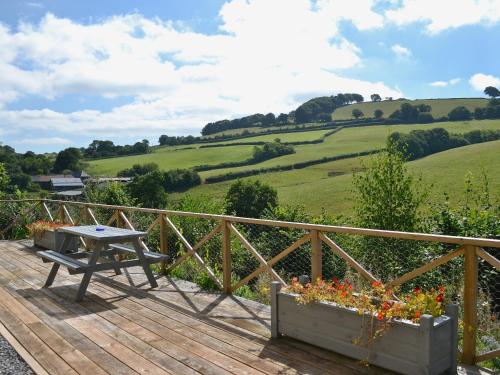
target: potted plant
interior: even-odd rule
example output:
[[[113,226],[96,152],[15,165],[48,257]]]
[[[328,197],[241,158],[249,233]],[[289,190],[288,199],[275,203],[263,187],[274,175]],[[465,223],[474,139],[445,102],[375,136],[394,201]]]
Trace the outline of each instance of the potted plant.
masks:
[[[456,373],[458,335],[458,305],[444,305],[444,288],[432,289],[425,292],[418,287],[401,301],[394,298],[394,290],[386,289],[380,282],[373,282],[371,290],[354,293],[352,287],[348,282],[335,280],[328,282],[320,280],[313,284],[301,284],[295,278],[286,289],[282,291],[280,282],[273,282],[271,290],[271,320],[272,336],[276,338],[284,335],[384,368],[404,374],[427,374]]]
[[[60,251],[64,236],[62,233],[58,232],[58,228],[65,226],[70,226],[70,224],[58,223],[59,222],[38,221],[28,225],[29,232],[33,235],[34,246],[45,249]],[[76,252],[78,248],[77,238],[73,237],[68,244],[67,251],[72,252]]]

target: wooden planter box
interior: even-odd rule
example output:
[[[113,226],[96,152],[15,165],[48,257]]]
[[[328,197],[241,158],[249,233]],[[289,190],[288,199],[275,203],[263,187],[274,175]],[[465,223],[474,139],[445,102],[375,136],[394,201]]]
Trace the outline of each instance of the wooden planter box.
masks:
[[[57,251],[59,252],[61,248],[64,237],[62,233],[58,232],[56,228],[56,230],[46,230],[42,233],[34,233],[34,246],[45,249]],[[78,249],[78,239],[74,236],[70,241],[68,248],[68,252],[76,252]]]
[[[274,281],[271,290],[271,318],[272,336],[276,338],[283,335],[360,360],[365,360],[374,365],[404,374],[455,374],[457,366],[458,324],[458,305],[446,305],[446,315],[436,318],[429,315],[423,315],[418,324],[407,321],[392,321],[388,329],[368,344],[371,316],[365,315],[364,319],[353,309],[343,308],[327,302],[319,302],[305,305],[296,303],[296,295],[280,292],[281,284]],[[361,337],[361,343],[355,343]],[[375,319],[376,324],[381,324]]]

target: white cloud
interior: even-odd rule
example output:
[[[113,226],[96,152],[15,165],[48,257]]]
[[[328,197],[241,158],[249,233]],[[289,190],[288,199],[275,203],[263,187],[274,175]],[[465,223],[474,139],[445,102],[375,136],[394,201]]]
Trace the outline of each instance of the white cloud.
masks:
[[[480,91],[482,92],[486,87],[490,86],[499,87],[500,85],[500,78],[490,75],[479,73],[477,73],[472,76],[469,80],[469,82],[471,86],[474,90]]]
[[[436,87],[445,87],[454,85],[458,84],[461,80],[460,78],[455,78],[447,81],[436,81],[428,84],[431,86]]]
[[[323,0],[313,3],[307,0],[252,0],[234,0],[223,5],[220,11],[222,32],[210,35],[194,32],[172,22],[146,18],[138,14],[113,17],[98,23],[82,24],[48,14],[37,24],[22,23],[15,32],[0,24],[0,124],[18,129],[56,130],[70,134],[77,132],[88,134],[142,134],[148,132],[188,133],[210,121],[258,112],[288,112],[308,97],[348,91],[368,95],[376,91],[382,96],[401,97],[402,93],[381,83],[344,78],[341,71],[361,64],[360,49],[338,33],[337,23],[346,20],[362,30],[383,25],[383,19],[371,10],[375,0],[362,0],[362,6],[339,6],[338,0]],[[89,95],[107,97],[131,96],[134,102],[106,112],[82,109],[71,113],[59,113],[48,108],[41,110],[8,110],[8,104],[24,96],[33,95],[55,100],[68,94]],[[276,17],[284,8],[287,15]]]
[[[435,34],[447,29],[476,24],[480,23],[488,25],[500,22],[500,0],[403,0],[400,7],[386,11],[385,16],[387,20],[393,22],[398,25],[404,25],[416,22],[421,22],[425,24],[427,33]]]
[[[27,138],[19,140],[20,141],[13,142],[14,144],[29,145],[65,145],[73,143],[69,140],[64,138],[56,137],[49,137],[47,138]]]
[[[391,49],[399,59],[400,57],[401,59],[410,57],[412,54],[410,50],[409,49],[398,44],[396,44],[392,46]]]

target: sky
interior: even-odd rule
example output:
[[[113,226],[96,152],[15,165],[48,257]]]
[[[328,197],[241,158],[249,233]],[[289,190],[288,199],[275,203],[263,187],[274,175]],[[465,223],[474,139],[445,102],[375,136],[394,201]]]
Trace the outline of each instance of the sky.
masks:
[[[368,99],[371,93],[397,98],[481,97],[486,86],[500,86],[500,0],[156,0],[90,0],[82,1],[48,0],[44,1],[0,0],[0,142],[14,147],[17,151],[54,152],[65,148],[87,146],[93,139],[109,139],[118,144],[129,144],[146,138],[156,145],[159,135],[197,135],[205,123],[257,113],[287,113],[309,98],[343,92],[358,92]]]

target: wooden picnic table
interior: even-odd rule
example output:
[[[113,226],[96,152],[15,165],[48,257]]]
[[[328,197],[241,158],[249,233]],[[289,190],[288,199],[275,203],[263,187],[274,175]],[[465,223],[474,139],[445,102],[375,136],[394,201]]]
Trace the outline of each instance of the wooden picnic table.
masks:
[[[143,250],[140,238],[146,236],[145,232],[107,226],[96,225],[63,227],[56,229],[65,236],[59,251],[48,250],[37,252],[44,262],[54,262],[44,287],[51,286],[61,265],[67,267],[70,274],[82,273],[83,277],[75,301],[82,301],[93,273],[106,270],[114,270],[117,275],[121,273],[120,269],[129,267],[142,266],[143,269],[152,288],[159,286],[150,268],[150,264],[159,262],[165,259],[164,255]],[[91,240],[94,244],[92,251],[68,252],[68,247],[73,237]],[[126,253],[136,255],[137,259],[118,261],[116,255]],[[132,243],[131,247],[123,246],[124,243]],[[81,262],[81,258],[87,258],[88,262]]]

